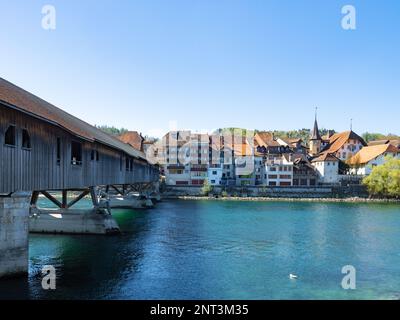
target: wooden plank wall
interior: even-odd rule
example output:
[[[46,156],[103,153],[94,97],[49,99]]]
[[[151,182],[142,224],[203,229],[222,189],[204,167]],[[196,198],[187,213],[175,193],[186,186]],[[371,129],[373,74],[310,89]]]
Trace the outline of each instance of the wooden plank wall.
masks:
[[[126,156],[123,152],[104,145],[83,140],[56,126],[4,106],[0,105],[0,193],[8,193],[18,191],[76,189],[108,184],[125,184],[156,181],[158,177],[158,172],[154,167],[142,161],[134,161],[133,171],[126,171],[125,162]],[[77,141],[82,143],[82,165],[72,165],[71,160],[71,141]],[[10,125],[16,125],[16,147],[5,145],[4,140],[5,132]],[[27,129],[30,136],[31,150],[22,149],[22,129]],[[57,165],[57,138],[61,138],[61,161]],[[99,151],[99,161],[91,160],[92,149]],[[122,168],[119,166],[122,156]]]

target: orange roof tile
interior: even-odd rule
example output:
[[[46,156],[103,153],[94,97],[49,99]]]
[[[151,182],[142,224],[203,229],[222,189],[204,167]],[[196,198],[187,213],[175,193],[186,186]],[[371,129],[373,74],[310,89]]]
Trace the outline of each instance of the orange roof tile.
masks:
[[[317,157],[311,160],[313,161],[310,162],[316,162],[333,161],[339,161],[339,159],[335,156],[327,152],[323,152],[325,153],[322,153]]]
[[[365,146],[367,145],[365,141],[358,135],[355,132],[351,131],[344,131],[346,132],[336,133],[329,138],[329,144],[324,148],[323,152],[332,153],[334,153],[338,151],[349,139],[358,140]]]
[[[394,153],[396,154],[400,153],[400,151],[394,146],[390,144],[383,144],[379,145],[369,146],[364,147],[357,153],[345,162],[350,165],[356,165],[365,164],[379,156],[385,153]]]

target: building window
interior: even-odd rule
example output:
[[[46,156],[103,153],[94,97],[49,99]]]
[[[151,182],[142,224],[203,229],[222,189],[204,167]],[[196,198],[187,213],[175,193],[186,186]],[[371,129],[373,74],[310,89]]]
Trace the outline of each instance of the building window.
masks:
[[[15,146],[16,144],[16,137],[15,132],[16,134],[16,129],[14,125],[10,125],[5,133],[5,145],[11,146]]]
[[[82,163],[82,144],[78,142],[74,141],[72,141],[71,144],[71,164],[76,165],[81,165]]]
[[[133,168],[134,164],[133,166],[134,162],[132,157],[130,160],[130,171],[133,171]]]
[[[61,138],[58,137],[56,140],[56,157],[57,165],[60,165],[61,159]]]
[[[309,180],[310,186],[315,186],[316,184],[316,180],[315,179],[311,179]]]
[[[275,181],[271,181],[270,183],[269,181],[269,186],[276,186],[276,182]]]
[[[120,171],[122,171],[123,165],[123,157],[124,156],[120,155]]]
[[[212,171],[213,176],[214,175],[217,175],[217,171]]]
[[[215,180],[211,180],[211,183],[214,184],[215,184]]]
[[[30,136],[27,130],[25,129],[23,129],[22,132],[22,148],[27,149],[31,149],[31,143]]]

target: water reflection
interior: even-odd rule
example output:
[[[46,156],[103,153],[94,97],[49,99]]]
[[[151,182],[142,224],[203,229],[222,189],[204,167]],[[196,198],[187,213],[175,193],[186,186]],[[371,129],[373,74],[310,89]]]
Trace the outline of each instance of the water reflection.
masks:
[[[374,205],[330,203],[195,201],[172,201],[158,204],[154,210],[115,210],[113,213],[122,230],[122,235],[109,237],[101,236],[30,235],[30,273],[28,279],[6,280],[0,282],[0,298],[65,299],[301,299],[317,298],[337,299],[396,298],[400,290],[400,281],[396,276],[400,271],[400,255],[397,248],[400,238],[400,218],[397,205]],[[358,278],[357,290],[351,292],[340,289],[341,267],[346,264],[352,264],[357,268]],[[46,291],[41,288],[41,267],[47,264],[55,265],[57,272],[57,291]],[[299,281],[289,281],[288,273],[299,274]]]

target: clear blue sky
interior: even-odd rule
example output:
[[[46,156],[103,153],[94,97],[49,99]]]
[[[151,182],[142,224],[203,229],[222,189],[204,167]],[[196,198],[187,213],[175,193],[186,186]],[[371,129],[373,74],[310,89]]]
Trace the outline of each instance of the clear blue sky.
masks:
[[[92,124],[105,124],[137,130],[147,134],[167,131],[170,121],[177,121],[178,128],[197,130],[232,126],[260,129],[294,129],[312,126],[315,106],[319,106],[319,122],[321,127],[345,130],[349,128],[350,118],[354,119],[353,129],[357,132],[390,132],[399,134],[400,98],[400,1],[345,0],[341,1],[194,0],[92,1],[24,0],[8,1],[0,0],[0,36],[1,40],[0,61],[1,76]],[[347,32],[341,28],[341,7],[347,4],[355,5],[357,12],[357,30]],[[55,31],[46,31],[41,28],[41,7],[46,4],[55,5],[57,12],[57,27]]]

